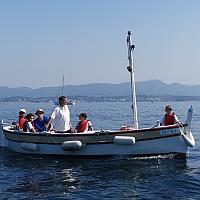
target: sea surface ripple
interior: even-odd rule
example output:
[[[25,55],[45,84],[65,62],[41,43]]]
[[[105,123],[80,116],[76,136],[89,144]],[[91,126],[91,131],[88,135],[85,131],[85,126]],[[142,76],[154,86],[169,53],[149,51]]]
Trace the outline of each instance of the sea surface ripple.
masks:
[[[198,102],[159,102],[149,103],[145,103],[138,103],[138,107],[139,123],[140,127],[153,127],[158,119],[162,117],[164,108],[166,104],[171,104],[180,120],[184,122],[187,113],[187,109],[192,105],[194,110],[192,125],[192,129],[196,142],[196,146],[189,149],[188,155],[185,159],[175,158],[171,155],[145,158],[121,157],[100,158],[84,159],[68,158],[61,156],[42,156],[26,155],[14,153],[2,147],[0,149],[0,178],[1,182],[0,193],[0,200],[9,199],[13,200],[40,199],[98,199],[196,199],[200,199],[200,161],[199,152],[200,148],[199,143],[200,113],[200,106]],[[95,129],[118,129],[123,125],[131,124],[132,120],[132,115],[129,102],[87,103],[79,102],[74,106],[69,106],[73,126],[75,126],[78,120],[77,115],[81,112],[87,112],[89,118],[93,123]],[[19,109],[24,108],[31,112],[35,112],[37,108],[43,108],[48,117],[55,106],[51,103],[22,103],[1,103],[0,108],[0,118],[9,123],[16,120]]]

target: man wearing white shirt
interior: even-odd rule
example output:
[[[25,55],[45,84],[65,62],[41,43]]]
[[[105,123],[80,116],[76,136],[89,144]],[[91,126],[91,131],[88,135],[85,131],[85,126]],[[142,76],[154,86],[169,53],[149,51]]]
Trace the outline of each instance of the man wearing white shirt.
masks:
[[[70,133],[71,131],[70,113],[67,104],[67,98],[65,96],[61,96],[60,98],[59,96],[59,106],[56,107],[53,111],[50,118],[49,119],[48,124],[47,122],[46,127],[49,127],[52,121],[54,131],[57,132]]]

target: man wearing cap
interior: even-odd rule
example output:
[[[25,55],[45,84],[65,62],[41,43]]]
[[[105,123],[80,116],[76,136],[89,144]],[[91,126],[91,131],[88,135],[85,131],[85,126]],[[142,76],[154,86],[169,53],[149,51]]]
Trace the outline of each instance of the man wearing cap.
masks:
[[[165,114],[163,118],[160,123],[160,124],[165,126],[170,125],[177,124],[175,123],[180,123],[177,117],[174,113],[174,111],[172,114],[172,107],[169,105],[168,104],[165,108]]]
[[[18,119],[17,126],[20,128],[18,129],[23,129],[23,124],[28,120],[25,118],[26,110],[24,109],[20,109],[19,114],[19,121]]]
[[[48,119],[45,115],[44,117],[44,110],[40,108],[41,109],[37,109],[36,113],[34,114],[37,115],[37,118],[33,121],[34,125],[36,131],[41,132],[45,131],[48,129],[44,126],[48,123]]]
[[[54,131],[56,132],[65,133],[70,133],[71,131],[70,113],[67,104],[67,98],[64,96],[60,96],[59,99],[59,106],[56,107],[53,111],[50,118],[49,119],[47,125],[46,123],[46,128],[48,128],[52,121]]]

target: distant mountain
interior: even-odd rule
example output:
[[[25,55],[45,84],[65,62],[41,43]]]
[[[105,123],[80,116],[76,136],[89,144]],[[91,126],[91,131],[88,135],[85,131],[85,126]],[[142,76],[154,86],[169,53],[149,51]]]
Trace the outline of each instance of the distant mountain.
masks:
[[[165,95],[184,96],[200,96],[200,85],[186,85],[177,83],[167,84],[159,80],[147,80],[149,81],[138,82],[136,85],[137,89],[138,88],[137,92],[138,94],[155,95]]]
[[[165,83],[159,80],[150,80],[146,81],[136,82],[136,91],[138,95],[163,95],[186,96],[200,96],[200,85],[196,85],[192,86],[176,83],[170,84]],[[80,85],[64,85],[64,95],[69,96],[125,96],[130,95],[130,83],[125,82],[120,84],[100,83],[96,83]],[[35,97],[55,97],[59,95],[60,87],[45,87],[34,89],[26,87],[11,88],[2,86],[0,86],[0,98],[6,97],[19,96],[32,98]]]

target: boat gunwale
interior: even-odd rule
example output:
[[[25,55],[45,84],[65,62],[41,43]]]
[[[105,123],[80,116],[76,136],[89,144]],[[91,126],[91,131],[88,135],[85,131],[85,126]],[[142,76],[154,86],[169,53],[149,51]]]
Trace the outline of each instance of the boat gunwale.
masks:
[[[136,133],[152,131],[158,131],[172,129],[176,128],[185,127],[188,125],[186,124],[182,124],[184,125],[180,126],[176,124],[176,125],[161,126],[157,127],[146,128],[127,130],[120,130],[114,131],[108,130],[96,131],[89,133],[68,133],[62,132],[64,133],[58,133],[44,132],[42,133],[38,132],[34,133],[30,132],[26,132],[17,130],[9,130],[4,128],[10,127],[11,126],[7,126],[2,128],[4,132],[6,132],[14,134],[22,135],[39,136],[43,136],[60,137],[69,137],[86,136],[90,136],[107,135],[124,134],[132,133]]]

